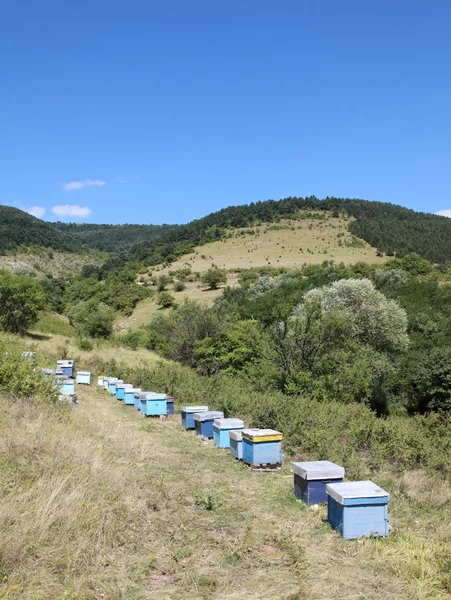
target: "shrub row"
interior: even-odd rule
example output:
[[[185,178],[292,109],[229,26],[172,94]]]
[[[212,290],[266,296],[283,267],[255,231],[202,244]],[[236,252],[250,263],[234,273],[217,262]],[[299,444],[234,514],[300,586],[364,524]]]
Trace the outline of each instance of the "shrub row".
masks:
[[[175,363],[161,362],[151,367],[139,366],[131,368],[113,362],[97,364],[104,371],[144,389],[168,392],[176,396],[182,404],[208,404],[211,409],[223,410],[225,415],[243,418],[248,426],[276,428],[284,433],[284,451],[286,456],[308,459],[328,459],[344,465],[351,476],[361,478],[369,475],[372,471],[387,467],[399,470],[421,466],[437,470],[449,475],[451,471],[451,415],[441,412],[413,417],[399,416],[379,417],[366,406],[359,404],[345,404],[337,402],[318,402],[296,396],[288,396],[276,391],[260,394],[246,382],[223,374],[211,377],[201,377],[191,369]]]

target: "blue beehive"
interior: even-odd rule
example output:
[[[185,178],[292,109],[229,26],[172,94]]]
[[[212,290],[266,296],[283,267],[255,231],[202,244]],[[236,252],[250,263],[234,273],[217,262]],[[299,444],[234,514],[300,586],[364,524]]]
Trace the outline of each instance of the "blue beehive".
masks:
[[[232,430],[228,432],[230,443],[230,452],[234,458],[242,460],[242,430]]]
[[[125,384],[121,383],[123,384],[117,384],[116,387],[116,398],[117,400],[121,400],[123,401],[125,397],[125,393],[126,389],[128,389],[133,388],[132,384]]]
[[[187,430],[191,429],[195,429],[194,413],[199,412],[208,412],[208,406],[182,406],[181,409],[182,426]]]
[[[107,391],[109,391],[109,385],[110,381],[116,380],[118,378],[108,377],[104,377],[103,380],[103,389]]]
[[[167,396],[167,414],[170,415],[174,415],[175,413],[174,407],[175,399],[173,396]]]
[[[167,407],[166,394],[158,394],[154,392],[142,392],[139,394],[140,400],[140,409],[142,414],[146,416],[158,416],[167,415]]]
[[[242,430],[244,427],[244,423],[241,419],[233,418],[220,418],[214,420],[213,427],[213,440],[215,445],[221,448],[230,448],[230,443],[229,432],[235,430]]]
[[[90,385],[90,376],[91,378],[90,372],[78,371],[76,375],[76,383],[79,384],[85,384]]]
[[[113,396],[117,395],[116,394],[116,386],[123,383],[123,380],[118,379],[114,378],[113,380],[109,382],[109,394]]]
[[[124,404],[127,405],[134,406],[135,402],[135,394],[139,394],[142,390],[140,388],[136,388],[130,387],[132,388],[126,388],[125,391],[124,400]],[[139,403],[139,399],[138,397],[138,401]]]
[[[65,376],[70,377],[72,377],[75,365],[74,361],[72,360],[58,360],[57,363],[57,370],[62,370]]]
[[[296,497],[308,504],[312,504],[327,503],[326,485],[330,483],[341,483],[345,475],[344,468],[329,461],[313,461],[309,462],[292,462],[292,471],[294,474],[294,492]]]
[[[62,392],[65,393],[73,394],[75,391],[74,379],[65,378],[61,389]]]
[[[219,418],[223,418],[224,416],[223,412],[219,411],[208,411],[204,412],[194,412],[194,418],[196,434],[203,437],[207,439],[213,438],[213,426],[214,420]]]
[[[328,522],[340,533],[344,539],[353,539],[362,537],[381,536],[387,536],[389,532],[388,505],[390,497],[388,493],[370,481],[359,481],[328,484],[326,490],[328,497]]]
[[[242,460],[252,466],[273,465],[280,465],[282,462],[282,457],[281,444],[283,436],[280,432],[270,429],[243,429],[242,434],[243,444],[242,449],[243,455]]]
[[[141,390],[140,389],[138,393],[137,391],[134,395],[134,408],[138,409],[139,410],[141,409],[140,402],[140,394]]]

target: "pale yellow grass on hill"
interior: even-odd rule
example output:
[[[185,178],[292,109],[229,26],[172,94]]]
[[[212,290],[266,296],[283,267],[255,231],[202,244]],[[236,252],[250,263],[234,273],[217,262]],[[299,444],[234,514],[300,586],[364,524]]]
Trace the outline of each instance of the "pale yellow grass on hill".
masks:
[[[197,247],[193,253],[184,256],[166,268],[157,267],[158,273],[190,267],[194,271],[205,272],[213,263],[222,268],[231,269],[258,267],[270,265],[276,267],[299,268],[306,264],[317,264],[327,260],[337,263],[351,264],[361,261],[373,264],[383,264],[387,259],[377,255],[377,250],[362,240],[354,237],[348,230],[348,221],[326,215],[321,219],[284,220],[276,224],[264,224],[256,227],[231,230],[228,238]]]

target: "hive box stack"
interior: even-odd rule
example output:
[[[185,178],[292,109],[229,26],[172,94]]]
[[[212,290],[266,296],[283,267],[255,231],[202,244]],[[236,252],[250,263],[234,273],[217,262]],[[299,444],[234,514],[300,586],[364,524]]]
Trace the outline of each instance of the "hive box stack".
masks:
[[[72,360],[58,360],[57,363],[57,370],[62,370],[64,375],[68,377],[72,377],[75,366],[75,362]]]
[[[232,430],[228,432],[230,443],[230,450],[231,454],[234,458],[242,460],[242,430]]]
[[[225,417],[222,411],[208,411],[206,412],[194,412],[194,418],[196,434],[206,439],[212,439],[214,434],[213,429],[214,420]]]
[[[362,537],[387,536],[389,532],[388,510],[389,494],[371,481],[359,481],[328,484],[326,490],[328,497],[328,520],[332,527],[340,533],[344,539],[353,539]]]
[[[129,405],[133,406],[135,402],[135,394],[139,394],[142,390],[139,388],[135,388],[131,387],[125,389],[124,402],[125,405]]]
[[[213,425],[213,440],[215,445],[221,448],[230,448],[230,441],[229,432],[238,430],[242,430],[244,427],[244,423],[241,419],[233,418],[220,418],[214,420]]]
[[[168,394],[167,399],[167,414],[170,415],[174,415],[175,413],[174,407],[175,399],[173,396],[169,396]]]
[[[98,386],[104,387],[103,386],[104,376],[99,376],[98,379]]]
[[[185,429],[189,430],[191,429],[195,429],[194,413],[208,412],[208,406],[181,406],[181,415],[182,425]]]
[[[79,384],[85,384],[90,385],[90,376],[91,378],[90,372],[80,371],[78,371],[76,375],[76,383]]]
[[[154,392],[139,392],[140,405],[140,409],[142,414],[146,416],[167,416],[167,409],[166,394],[158,394]]]
[[[125,393],[126,389],[130,389],[133,387],[132,384],[125,384],[121,383],[123,384],[117,384],[116,387],[116,398],[117,400],[121,400],[123,401],[125,397]]]
[[[243,455],[242,460],[248,464],[253,468],[264,468],[262,467],[273,468],[280,467],[282,463],[282,458],[281,443],[283,438],[282,433],[271,429],[243,429],[242,434],[243,443],[242,448]]]
[[[341,483],[345,475],[344,468],[329,461],[313,461],[309,462],[292,462],[292,471],[294,474],[294,492],[296,497],[308,504],[318,504],[327,502],[326,485],[330,483]]]
[[[114,378],[113,380],[109,382],[109,394],[113,396],[117,395],[116,394],[116,386],[123,383],[123,380],[118,379]]]

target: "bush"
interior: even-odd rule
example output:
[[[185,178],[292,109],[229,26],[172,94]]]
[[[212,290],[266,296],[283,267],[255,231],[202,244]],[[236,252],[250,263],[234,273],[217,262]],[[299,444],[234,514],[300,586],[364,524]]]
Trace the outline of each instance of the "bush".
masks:
[[[227,272],[225,269],[221,269],[214,265],[201,276],[201,282],[206,285],[209,285],[210,289],[217,289],[219,285],[227,283]]]
[[[165,292],[161,292],[157,295],[156,304],[163,308],[167,308],[173,305],[175,301],[174,297],[170,292],[164,291]]]
[[[10,340],[3,335],[0,339],[0,390],[13,395],[14,397],[27,400],[33,400],[45,403],[51,403],[56,401],[58,394],[51,378],[46,378],[41,370],[34,367],[31,361],[22,357],[22,352],[30,349],[17,344],[17,340]]]
[[[182,281],[178,281],[174,284],[173,288],[175,292],[180,292],[185,290],[186,288],[186,284]]]
[[[78,346],[80,350],[89,351],[93,350],[94,346],[93,341],[87,338],[80,338],[78,342]]]
[[[45,299],[45,295],[41,287],[37,282],[30,278],[25,276],[15,276],[4,270],[0,270],[0,327],[5,331],[13,333],[22,333],[32,325],[37,322],[39,311],[44,308]]]

